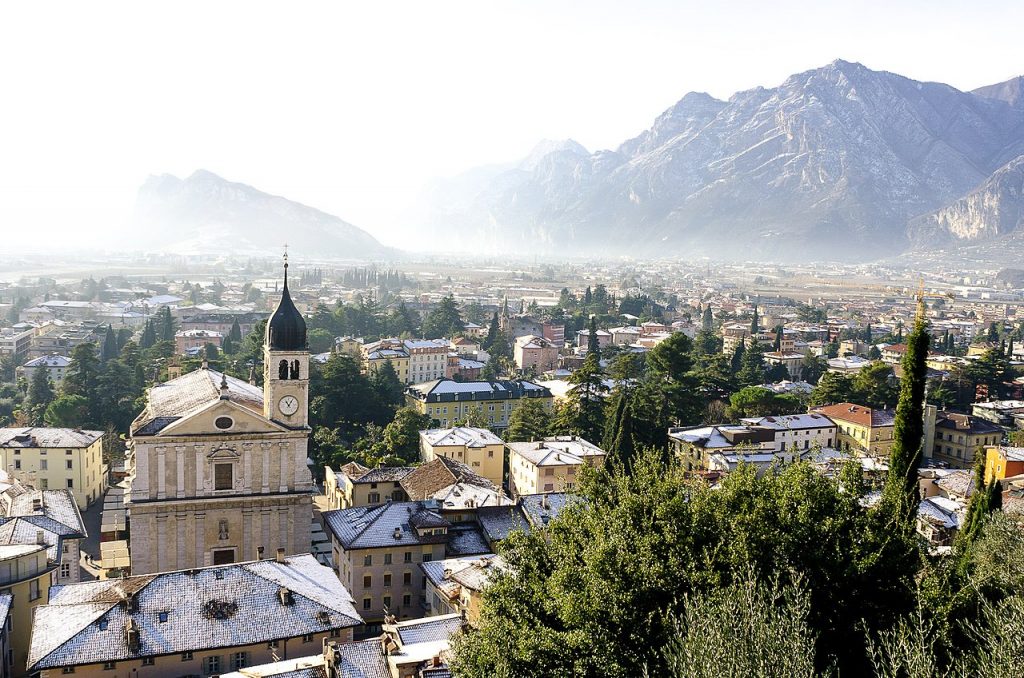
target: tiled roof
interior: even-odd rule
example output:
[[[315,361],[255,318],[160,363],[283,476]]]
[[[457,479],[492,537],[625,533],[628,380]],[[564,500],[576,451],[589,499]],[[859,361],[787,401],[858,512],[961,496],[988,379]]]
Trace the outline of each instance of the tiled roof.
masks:
[[[59,558],[64,539],[84,539],[87,535],[86,528],[72,494],[67,490],[24,490],[21,485],[15,484],[0,496],[0,509],[4,515],[0,519],[0,544],[25,544],[36,545],[41,535],[47,550],[47,558],[55,563]]]
[[[168,424],[220,397],[223,374],[212,369],[199,369],[153,387],[149,390],[147,407],[132,425],[134,435],[152,435]],[[261,415],[263,411],[264,393],[262,388],[228,375],[226,379],[229,399]]]
[[[490,553],[478,555],[460,557],[422,563],[420,567],[433,585],[450,596],[456,595],[461,587],[474,591],[481,591],[495,571],[502,567],[503,563],[501,558]]]
[[[780,430],[814,429],[834,426],[834,423],[822,414],[818,413],[782,415],[744,418],[740,420],[746,424]]]
[[[363,484],[389,482],[400,482],[412,472],[414,471],[414,467],[380,467],[378,468],[370,469],[357,478],[350,478],[354,484]]]
[[[27,361],[23,366],[32,368],[39,367],[67,367],[71,361],[69,357],[57,354],[43,356]]]
[[[605,457],[605,452],[595,445],[576,436],[545,437],[543,440],[534,442],[512,442],[505,444],[510,450],[537,466],[578,465],[584,464],[587,457]]]
[[[320,565],[312,554],[290,556],[284,564],[270,560],[51,587],[49,603],[35,609],[28,663],[30,671],[56,667],[124,660],[138,657],[246,645],[355,626],[363,622],[353,606],[351,596],[330,569]],[[139,628],[140,648],[135,652],[128,647],[125,630],[129,619]],[[281,588],[291,593],[289,602],[281,603]],[[134,608],[124,600],[134,598]]]
[[[518,381],[507,380],[493,381],[456,382],[450,379],[444,378],[410,386],[405,393],[426,402],[453,402],[457,399],[461,401],[514,399],[525,397],[551,397],[551,393],[547,388],[526,380]]]
[[[87,447],[103,436],[103,431],[85,430],[79,430],[66,428],[21,427],[23,428],[0,428],[0,446],[4,447],[37,448],[76,448]]]
[[[469,524],[456,524],[448,530],[448,541],[446,545],[446,554],[453,556],[464,556],[488,553],[491,549],[481,530],[477,525]]]
[[[421,643],[448,642],[451,636],[462,629],[463,622],[459,615],[445,615],[401,622],[395,625],[402,645],[409,645]]]
[[[497,494],[498,488],[490,481],[477,474],[468,466],[458,461],[443,457],[437,457],[429,462],[413,469],[400,480],[400,484],[411,499],[416,500],[424,500],[432,497],[437,493],[458,483],[474,486],[490,490],[492,494]]]
[[[13,600],[13,595],[9,593],[0,593],[0,626],[5,622],[10,611]]]
[[[433,511],[426,502],[390,502],[381,505],[366,507],[358,507],[324,512],[322,516],[327,527],[346,550],[407,545],[442,543],[448,539],[445,535],[418,535],[413,526],[413,521],[419,522],[425,518],[424,514],[433,514],[432,520],[444,521],[440,515]]]
[[[843,421],[866,427],[883,427],[892,426],[894,422],[895,411],[886,409],[874,409],[851,403],[841,403],[833,405],[815,408],[814,412],[824,415],[834,421]]]
[[[1001,433],[1003,429],[995,424],[980,417],[974,417],[970,415],[946,412],[939,412],[937,416],[936,425],[937,428],[950,429],[967,433],[976,434]]]
[[[527,519],[534,528],[539,528],[544,526],[570,504],[581,500],[577,497],[566,493],[549,493],[545,494],[524,495],[519,498],[519,505]]]

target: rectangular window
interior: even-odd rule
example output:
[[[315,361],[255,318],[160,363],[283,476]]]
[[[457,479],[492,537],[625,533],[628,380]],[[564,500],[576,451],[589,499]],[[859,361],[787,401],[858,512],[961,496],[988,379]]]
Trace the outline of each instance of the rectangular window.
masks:
[[[233,471],[232,464],[221,463],[214,465],[215,484],[214,487],[215,490],[228,490],[232,489],[233,483]]]
[[[391,600],[392,602],[391,596],[384,596],[383,599],[383,604],[384,608],[390,609],[391,607]]]
[[[367,610],[371,609],[371,599],[369,598],[364,598],[363,601],[363,610]]]
[[[21,460],[19,459],[15,459],[14,462],[14,468],[17,470],[21,469]]]
[[[432,554],[428,553],[424,553],[422,557],[422,561],[425,562],[431,562],[432,560]]]
[[[305,643],[309,643],[313,641],[313,635],[311,634],[303,634],[302,638],[302,642]]]
[[[40,461],[40,469],[43,470],[48,470],[48,461],[44,459]]]
[[[110,661],[108,662],[104,662],[103,667],[104,670],[114,670],[116,667],[116,662]]]
[[[145,666],[153,666],[155,663],[155,658],[150,656],[151,657],[143,657],[142,660],[142,665]]]
[[[66,482],[66,485],[68,489],[73,489],[74,485],[73,483],[73,479],[68,478]]]
[[[71,567],[70,563],[61,563],[60,570],[60,577],[65,578],[70,577],[71,573]]]
[[[218,674],[220,673],[220,656],[209,656],[204,659],[204,665],[205,673],[209,675]]]
[[[383,577],[383,583],[384,587],[390,587],[392,583],[392,575],[390,574],[384,574]]]
[[[29,600],[32,601],[39,599],[41,597],[40,584],[38,579],[34,579],[29,582]]]
[[[73,460],[71,459],[67,459],[66,462],[66,469],[71,470],[73,469]]]
[[[372,555],[365,555],[364,558],[364,566],[371,566],[372,564]]]
[[[408,607],[411,605],[411,595],[407,594],[406,593],[403,597],[403,606]]]
[[[411,573],[406,571],[403,575],[403,584],[406,585],[410,585],[411,583]]]
[[[62,670],[62,674],[71,674],[75,673],[75,667],[71,666],[72,667],[63,667]]]
[[[412,553],[408,551],[407,550],[404,554],[404,562],[408,563],[412,562]]]
[[[181,661],[191,661],[193,658],[193,653],[190,651],[186,651],[181,654]]]
[[[363,588],[371,588],[372,586],[372,577],[369,575],[367,575],[363,577]]]
[[[231,669],[238,670],[248,666],[248,652],[236,652],[231,655]]]
[[[387,553],[385,554],[384,555],[384,564],[387,565],[392,564],[392,555],[391,553]]]

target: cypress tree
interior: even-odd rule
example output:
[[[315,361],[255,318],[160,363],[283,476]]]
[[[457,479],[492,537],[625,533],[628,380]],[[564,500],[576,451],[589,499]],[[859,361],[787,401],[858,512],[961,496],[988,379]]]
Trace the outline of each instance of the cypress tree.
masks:
[[[240,326],[236,316],[233,320],[232,325],[229,332],[228,337],[234,343],[240,342],[242,338]]]
[[[753,310],[753,314],[751,322],[750,332],[752,336],[756,335],[759,331],[759,324],[757,308],[756,303]]]
[[[631,472],[636,451],[633,435],[633,426],[632,409],[627,403],[623,408],[616,436],[609,454],[614,464],[619,466],[627,472]]]
[[[774,342],[773,349],[776,353],[781,352],[781,348],[783,335],[783,328],[781,325],[776,328],[776,334]]]
[[[117,358],[119,352],[117,342],[116,336],[113,331],[112,326],[108,324],[102,346],[101,356],[101,360],[105,362],[109,360]]]
[[[591,316],[589,325],[588,344],[588,355],[593,354],[600,360],[600,345],[597,333],[596,316]]]
[[[615,401],[615,408],[611,418],[606,419],[602,441],[602,447],[609,455],[614,445],[619,432],[624,410],[626,409],[626,395],[620,391]]]
[[[737,345],[731,358],[730,365],[733,376],[734,375],[738,374],[742,367],[745,350],[745,342],[741,340]]]
[[[147,319],[145,327],[140,340],[140,347],[143,349],[151,348],[156,342],[156,334],[153,321],[152,319]]]
[[[872,329],[869,321],[866,326],[864,333],[864,339],[869,345],[872,341]]]
[[[894,513],[894,517],[905,524],[913,521],[920,499],[918,489],[918,468],[923,454],[924,426],[923,421],[929,335],[923,309],[920,308],[913,329],[907,339],[907,348],[902,361],[902,375],[899,398],[896,409],[888,475],[883,494],[883,501]]]

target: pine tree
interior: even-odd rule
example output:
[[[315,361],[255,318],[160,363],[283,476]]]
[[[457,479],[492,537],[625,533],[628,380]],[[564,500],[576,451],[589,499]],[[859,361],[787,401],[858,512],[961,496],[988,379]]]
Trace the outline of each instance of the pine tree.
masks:
[[[707,332],[712,332],[714,327],[712,310],[710,304],[704,308],[702,319],[702,329]]]
[[[140,340],[140,347],[143,349],[151,348],[157,341],[153,319],[147,319],[146,322],[145,327]]]
[[[902,376],[895,417],[888,475],[883,494],[883,502],[893,513],[893,518],[905,525],[914,520],[920,499],[918,489],[918,470],[923,452],[924,428],[923,420],[927,366],[926,362],[930,337],[923,309],[919,308],[913,329],[907,339],[907,346],[902,362]]]
[[[745,342],[741,340],[736,347],[731,358],[730,365],[731,370],[734,375],[738,374],[742,367],[745,350]]]
[[[49,375],[48,367],[42,366],[34,369],[27,396],[31,411],[34,424],[42,423],[45,409],[53,400],[55,395]]]
[[[104,363],[109,360],[117,358],[118,354],[118,349],[116,336],[112,330],[112,326],[108,324],[102,346],[101,359]]]
[[[169,308],[165,306],[161,308],[158,314],[160,321],[160,326],[159,335],[161,341],[173,341],[175,337],[175,322]]]
[[[221,348],[222,352],[227,355],[233,354],[235,350],[235,345],[232,339],[230,333],[228,336],[224,337]]]
[[[489,351],[491,347],[501,332],[499,317],[497,312],[494,312],[487,334],[480,347],[485,351]]]
[[[752,345],[747,349],[742,357],[741,364],[741,368],[736,377],[741,386],[756,386],[764,384],[765,370],[763,356],[763,352],[760,346],[756,341],[752,341]]]
[[[549,408],[538,399],[522,398],[509,417],[509,424],[504,436],[506,442],[528,442],[541,439],[549,435],[552,424],[552,417]]]
[[[582,366],[572,373],[567,381],[572,385],[556,416],[555,426],[561,434],[572,434],[581,436],[590,441],[601,439],[603,428],[604,413],[603,394],[608,390],[604,384],[597,356],[591,353],[587,355]]]

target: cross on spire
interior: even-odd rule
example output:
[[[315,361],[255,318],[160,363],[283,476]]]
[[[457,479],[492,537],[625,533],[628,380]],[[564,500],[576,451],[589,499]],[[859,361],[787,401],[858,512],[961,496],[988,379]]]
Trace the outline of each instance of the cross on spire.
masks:
[[[288,265],[288,245],[286,242],[283,247],[284,247],[284,253],[283,255],[284,265],[286,269]]]

